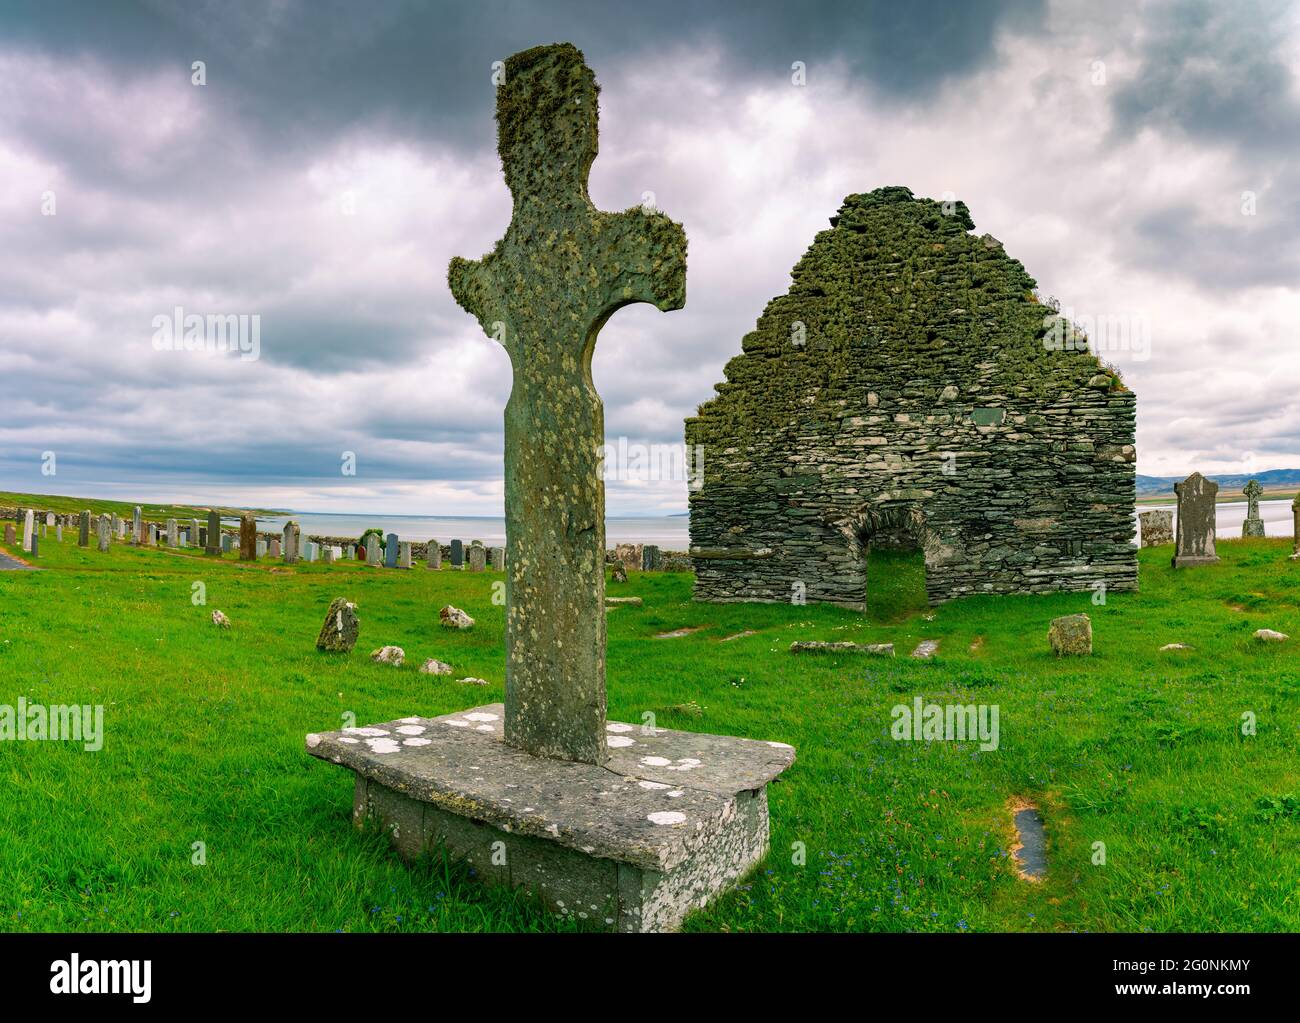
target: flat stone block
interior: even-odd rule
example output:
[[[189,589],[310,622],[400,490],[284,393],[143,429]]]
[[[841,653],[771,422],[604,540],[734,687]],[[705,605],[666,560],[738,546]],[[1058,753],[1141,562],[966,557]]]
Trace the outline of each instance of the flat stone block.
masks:
[[[794,749],[786,744],[659,729],[647,733],[635,725],[609,722],[610,759],[604,766],[534,757],[503,742],[504,705],[494,704],[436,718],[415,717],[306,737],[308,753],[357,772],[354,821],[382,826],[400,855],[410,860],[439,846],[472,865],[484,881],[526,888],[553,910],[620,931],[663,931],[677,928],[687,913],[706,904],[746,873],[767,853],[769,830],[765,785],[794,761]]]

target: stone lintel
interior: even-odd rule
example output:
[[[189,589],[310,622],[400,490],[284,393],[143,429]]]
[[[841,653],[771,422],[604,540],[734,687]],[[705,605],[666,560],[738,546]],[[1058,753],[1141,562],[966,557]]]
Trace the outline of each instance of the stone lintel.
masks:
[[[689,557],[697,559],[724,560],[741,560],[764,559],[773,557],[775,552],[770,548],[761,548],[755,549],[734,547],[730,548],[712,548],[692,547],[689,551]]]

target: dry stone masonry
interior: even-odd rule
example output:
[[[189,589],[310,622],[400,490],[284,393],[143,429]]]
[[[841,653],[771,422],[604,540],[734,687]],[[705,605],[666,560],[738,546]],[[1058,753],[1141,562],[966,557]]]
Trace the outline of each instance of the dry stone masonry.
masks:
[[[790,292],[770,302],[710,400],[686,424],[687,445],[703,445],[703,486],[690,494],[690,525],[697,600],[790,602],[792,595],[858,608],[865,606],[867,553],[873,544],[911,545],[924,550],[927,593],[932,604],[969,594],[1083,590],[1100,581],[1112,592],[1137,589],[1133,535],[1135,398],[1034,295],[1035,281],[990,235],[976,236],[966,206],[915,198],[907,188],[892,187],[850,196],[793,270]]]

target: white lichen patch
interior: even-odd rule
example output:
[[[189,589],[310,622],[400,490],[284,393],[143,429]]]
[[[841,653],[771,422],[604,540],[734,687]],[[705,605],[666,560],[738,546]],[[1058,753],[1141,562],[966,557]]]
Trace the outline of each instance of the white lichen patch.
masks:
[[[376,738],[367,740],[367,743],[374,754],[384,754],[396,752],[400,749],[400,745],[395,739],[389,738]]]
[[[492,725],[488,724],[481,724],[476,727],[476,730],[483,732],[491,732],[494,730]]]
[[[376,737],[387,736],[390,734],[387,730],[373,727],[358,727],[354,726],[343,729],[344,732],[369,737]]]
[[[635,726],[626,723],[616,722],[608,722],[606,725],[607,732],[614,733],[625,733],[633,731]]]
[[[685,790],[680,789],[676,789],[667,793],[667,798],[679,798],[685,795]]]
[[[666,767],[672,763],[671,759],[657,756],[642,757],[640,761],[643,765],[655,767]]]
[[[407,724],[416,724],[420,723],[422,719],[417,716],[412,716],[401,719],[402,723]]]
[[[422,737],[411,737],[403,740],[403,745],[410,747],[420,747],[430,745],[433,740]]]
[[[444,722],[447,725],[460,728],[466,728],[470,726],[470,722],[459,719],[450,719]]]
[[[353,744],[358,744],[361,740],[347,736],[341,736],[338,740],[340,743],[352,745]]]
[[[611,748],[624,748],[632,746],[636,743],[633,739],[623,736],[611,736],[607,738],[607,745]]]
[[[467,721],[486,722],[490,722],[498,720],[498,715],[492,713],[482,712],[475,712],[464,715]]]
[[[306,745],[310,748],[316,748],[322,740],[320,735],[312,733],[306,736]]]
[[[659,825],[675,825],[684,823],[686,820],[686,815],[678,811],[656,811],[647,815],[647,819],[652,823]]]
[[[770,741],[766,743],[770,747],[780,749],[794,749],[791,745],[786,743],[775,741]]]
[[[637,781],[639,787],[646,790],[661,790],[669,788],[668,784],[645,780]]]
[[[425,731],[424,727],[420,725],[409,724],[399,726],[395,729],[398,733],[409,736],[413,736],[422,735]]]

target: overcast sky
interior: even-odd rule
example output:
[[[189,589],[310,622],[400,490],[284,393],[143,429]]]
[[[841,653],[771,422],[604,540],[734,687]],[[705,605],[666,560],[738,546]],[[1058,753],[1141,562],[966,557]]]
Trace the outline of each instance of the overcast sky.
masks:
[[[680,445],[683,418],[711,395],[725,362],[845,195],[899,183],[924,196],[965,200],[980,233],[989,232],[1076,318],[1107,316],[1131,326],[1106,353],[1138,395],[1138,472],[1158,475],[1300,467],[1300,16],[1282,0],[831,3],[338,3],[321,0],[77,2],[2,0],[0,33],[0,489],[317,510],[500,515],[502,508],[502,412],[510,390],[509,358],[449,296],[445,270],[452,255],[479,258],[504,232],[511,208],[494,149],[492,63],[535,44],[570,40],[583,50],[601,85],[601,151],[590,176],[593,202],[612,211],[653,200],[688,231],[687,308],[671,314],[636,305],[618,312],[600,334],[593,368],[611,442]],[[184,313],[260,316],[260,358],[155,350],[156,316]],[[686,483],[611,481],[610,514],[684,511]],[[343,475],[344,452],[355,452],[356,476]]]

